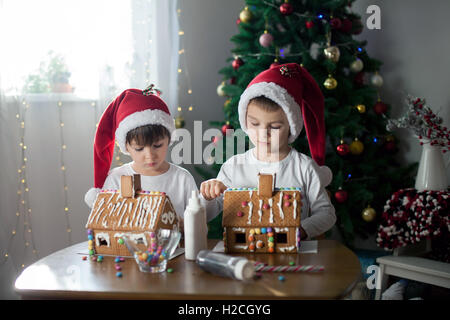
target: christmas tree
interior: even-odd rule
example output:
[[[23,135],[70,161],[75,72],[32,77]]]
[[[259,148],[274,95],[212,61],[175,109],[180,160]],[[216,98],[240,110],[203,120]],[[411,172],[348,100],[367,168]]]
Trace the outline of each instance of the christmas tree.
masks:
[[[353,38],[363,30],[362,18],[350,10],[353,1],[345,0],[318,1],[314,0],[285,1],[269,0],[246,0],[237,22],[239,32],[230,39],[237,46],[232,50],[233,56],[228,60],[229,65],[220,70],[224,80],[217,88],[218,94],[226,99],[224,106],[225,121],[211,123],[222,128],[223,136],[214,138],[216,142],[223,138],[223,149],[230,138],[225,135],[225,129],[239,129],[238,104],[240,96],[250,81],[263,70],[276,65],[291,62],[299,63],[313,76],[321,88],[325,98],[325,119],[327,134],[327,153],[325,163],[333,171],[334,177],[332,182],[327,188],[338,218],[337,225],[346,243],[351,246],[356,234],[365,237],[376,232],[377,223],[387,199],[395,190],[413,185],[412,175],[416,165],[401,167],[395,159],[398,141],[394,136],[386,131],[386,118],[391,106],[381,99],[379,90],[384,81],[379,73],[382,62],[370,57],[365,50],[366,41],[358,41]],[[296,150],[309,155],[307,139],[304,131],[292,145]],[[213,164],[210,171],[196,168],[206,178],[216,177],[221,164]],[[210,233],[220,234],[221,215],[210,224]]]

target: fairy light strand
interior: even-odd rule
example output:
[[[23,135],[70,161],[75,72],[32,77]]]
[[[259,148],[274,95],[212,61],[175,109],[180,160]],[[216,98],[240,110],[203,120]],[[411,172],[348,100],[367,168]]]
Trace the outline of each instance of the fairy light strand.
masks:
[[[64,202],[64,207],[63,211],[65,216],[66,222],[66,230],[68,237],[68,241],[71,246],[72,243],[72,229],[70,223],[69,214],[70,212],[68,202],[68,196],[67,173],[66,175],[67,168],[64,159],[65,151],[66,153],[67,147],[64,137],[64,124],[62,114],[63,105],[62,101],[58,101],[57,106],[59,119],[60,137],[61,146],[60,151],[60,169],[62,173],[63,184]]]

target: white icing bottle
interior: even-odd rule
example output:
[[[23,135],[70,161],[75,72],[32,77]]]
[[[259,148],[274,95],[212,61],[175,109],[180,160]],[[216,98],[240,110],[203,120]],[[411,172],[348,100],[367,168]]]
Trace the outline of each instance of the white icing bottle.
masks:
[[[205,207],[201,205],[199,195],[198,197],[197,191],[193,190],[191,197],[184,213],[184,232],[185,254],[185,259],[190,260],[195,260],[199,251],[207,249],[207,232],[206,211]]]

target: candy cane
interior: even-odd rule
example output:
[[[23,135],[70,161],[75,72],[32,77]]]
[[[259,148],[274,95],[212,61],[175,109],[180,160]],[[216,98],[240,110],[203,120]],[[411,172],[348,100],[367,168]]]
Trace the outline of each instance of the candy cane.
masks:
[[[324,271],[324,266],[320,265],[303,265],[285,266],[279,265],[281,266],[273,266],[267,265],[261,262],[255,262],[254,267],[255,265],[255,271],[258,272],[319,272]]]

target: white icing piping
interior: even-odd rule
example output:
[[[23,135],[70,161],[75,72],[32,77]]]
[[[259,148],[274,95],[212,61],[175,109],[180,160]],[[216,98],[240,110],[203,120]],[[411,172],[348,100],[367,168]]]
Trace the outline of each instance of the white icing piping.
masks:
[[[248,248],[248,246],[246,245],[234,245],[234,248],[237,249],[242,249],[247,250]]]
[[[297,201],[298,200],[294,199],[293,204],[293,216],[294,220],[296,219],[297,215]]]
[[[237,227],[233,227],[232,230],[233,231],[245,232],[247,230],[245,228]]]
[[[275,232],[281,232],[285,231],[288,232],[289,230],[287,227],[283,228],[279,228],[275,227],[274,230],[275,228]]]
[[[296,247],[294,244],[293,246],[285,247],[278,247],[278,249],[282,252],[291,251],[295,249]]]
[[[258,212],[259,218],[259,222],[261,222],[262,218],[262,210],[263,200],[259,200],[259,208]]]
[[[95,236],[96,246],[98,247],[100,246],[99,237],[103,237],[106,240],[108,248],[110,245],[110,238],[108,233],[100,232],[101,233],[96,233]]]
[[[273,200],[271,197],[269,200],[270,209],[270,213],[269,222],[272,223],[274,222],[273,210],[272,208],[273,204]]]
[[[284,213],[282,208],[283,192],[282,193],[281,191],[279,200],[278,204],[280,216],[283,221],[284,219]]]

